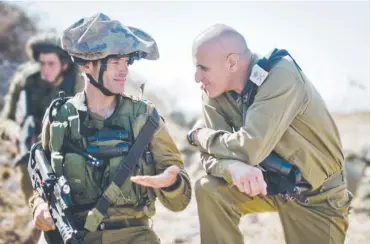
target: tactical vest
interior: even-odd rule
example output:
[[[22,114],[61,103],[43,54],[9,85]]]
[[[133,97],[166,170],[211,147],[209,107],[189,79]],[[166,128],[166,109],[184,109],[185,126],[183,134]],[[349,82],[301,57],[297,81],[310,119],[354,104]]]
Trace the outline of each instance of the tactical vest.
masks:
[[[145,101],[119,96],[115,110],[112,115],[99,125],[93,123],[87,111],[87,107],[84,93],[78,93],[74,98],[70,99],[63,105],[59,109],[51,124],[50,144],[52,149],[51,160],[52,167],[58,176],[63,175],[67,178],[71,188],[71,194],[74,205],[82,206],[81,211],[91,209],[112,181],[119,164],[121,160],[125,158],[130,147],[134,142],[141,128],[146,121],[148,112],[148,105]],[[121,196],[113,206],[145,207],[155,200],[155,194],[152,189],[135,184],[130,181],[130,176],[141,175],[155,175],[155,166],[153,162],[151,154],[147,148],[137,163],[135,168],[120,189],[121,191]],[[66,141],[71,144],[81,152],[66,146]]]

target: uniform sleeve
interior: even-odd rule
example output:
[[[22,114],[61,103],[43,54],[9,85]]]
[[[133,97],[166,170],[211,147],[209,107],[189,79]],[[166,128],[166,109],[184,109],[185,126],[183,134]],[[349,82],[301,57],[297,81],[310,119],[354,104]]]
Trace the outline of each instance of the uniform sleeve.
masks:
[[[8,120],[6,119],[14,120],[15,118],[15,113],[16,105],[18,101],[22,88],[23,80],[23,76],[20,74],[15,74],[13,78],[10,82],[9,90],[8,93],[5,98],[5,104],[1,114],[1,120]]]
[[[15,112],[17,103],[19,99],[20,93],[22,89],[23,77],[21,74],[15,74],[11,81],[10,80],[10,85],[8,93],[5,97],[5,103],[0,117],[1,123],[0,130],[0,134],[1,138],[3,138],[7,136],[7,131],[12,130],[20,126],[15,122]]]
[[[218,104],[215,100],[209,100],[204,93],[204,97],[203,101],[207,101],[208,105],[205,105],[203,113],[204,117],[204,120],[199,120],[193,128],[208,128],[221,131],[232,133],[233,129],[227,122],[223,113]],[[221,159],[213,156],[205,152],[201,152],[200,157],[200,161],[207,174],[222,178],[228,182],[229,184],[233,184],[232,178],[229,172],[228,167],[237,161],[240,162],[242,161],[231,159]]]
[[[242,161],[231,159],[222,159],[214,157],[206,153],[201,153],[201,161],[202,165],[207,173],[208,174],[218,177],[223,178],[227,183],[232,184],[233,184],[233,180],[231,175],[228,169],[229,165],[233,164],[237,162],[241,162]]]
[[[164,122],[160,118],[160,125],[153,138],[150,144],[150,149],[153,154],[153,157],[156,164],[156,174],[160,174],[164,172],[165,169],[173,165],[177,165],[180,169],[180,173],[179,173],[175,188],[166,189],[154,189],[155,192],[158,198],[165,207],[172,211],[181,211],[187,207],[191,199],[191,184],[189,176],[185,170],[181,155],[177,147],[169,133],[167,128]]]
[[[40,197],[37,191],[33,191],[33,196],[31,197],[29,201],[29,205],[32,210],[32,215],[34,216],[35,211],[36,209],[40,204],[45,202],[42,197]]]
[[[219,119],[221,115],[215,112],[218,108],[212,103],[206,101],[204,105],[204,113],[205,120],[214,126],[202,129],[198,133],[199,146],[200,150],[218,158],[235,159],[246,162],[250,165],[256,165],[263,161],[271,152],[284,133],[296,116],[305,109],[308,99],[304,83],[296,74],[289,70],[284,68],[279,67],[274,69],[260,88],[257,93],[254,102],[250,107],[247,112],[244,126],[235,132],[226,131],[222,126],[219,130],[213,129],[220,125]]]

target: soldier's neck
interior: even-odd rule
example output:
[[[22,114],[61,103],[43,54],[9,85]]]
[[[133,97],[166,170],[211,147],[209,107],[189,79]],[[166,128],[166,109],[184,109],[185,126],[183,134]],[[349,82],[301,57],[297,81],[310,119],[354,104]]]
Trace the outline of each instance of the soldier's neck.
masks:
[[[247,67],[246,67],[243,72],[239,72],[239,74],[235,74],[235,75],[232,79],[230,83],[230,90],[232,90],[238,93],[239,94],[241,94],[245,86],[246,82],[246,81],[248,77],[246,70],[249,68]]]
[[[241,78],[240,76],[239,79],[235,79],[234,89],[233,90],[239,94],[241,94],[244,88],[245,84],[246,77]]]
[[[97,114],[104,118],[108,118],[113,112],[115,108],[116,102],[116,97],[114,96],[106,96],[99,90],[93,86],[89,84],[89,85],[85,87],[85,93],[86,93],[88,109],[92,112]]]

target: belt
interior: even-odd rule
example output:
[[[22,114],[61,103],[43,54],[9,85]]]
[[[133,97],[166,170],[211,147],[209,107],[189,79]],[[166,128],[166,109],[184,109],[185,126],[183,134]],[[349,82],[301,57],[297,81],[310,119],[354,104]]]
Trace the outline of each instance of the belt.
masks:
[[[323,189],[323,191],[329,190],[338,186],[342,185],[346,183],[346,177],[343,170],[341,170],[341,171],[334,174],[327,179],[324,183],[322,187]]]
[[[327,191],[339,186],[344,185],[346,185],[346,178],[343,170],[341,170],[330,176],[320,187],[315,190],[310,192],[310,195],[313,195]]]
[[[102,221],[98,228],[99,231],[108,230],[114,230],[131,227],[142,226],[149,226],[149,221],[147,217],[144,217],[140,218],[136,218],[126,219],[114,221]],[[75,221],[75,225],[77,230],[84,230],[85,220],[85,218],[76,218]]]

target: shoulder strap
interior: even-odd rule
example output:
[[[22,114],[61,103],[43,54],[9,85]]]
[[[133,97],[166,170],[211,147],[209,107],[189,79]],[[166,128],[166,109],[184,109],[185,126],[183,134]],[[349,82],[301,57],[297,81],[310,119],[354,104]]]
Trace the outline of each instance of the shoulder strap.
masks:
[[[116,202],[117,198],[121,196],[121,187],[127,179],[137,163],[142,154],[152,138],[152,137],[159,126],[160,117],[156,109],[153,109],[152,113],[148,118],[141,130],[133,145],[129,151],[127,156],[122,160],[119,165],[116,173],[112,181],[101,197],[98,201],[94,209],[90,211],[86,220],[84,228],[92,232],[96,230],[103,219],[110,205]]]
[[[242,98],[243,106],[243,126],[245,123],[246,115],[248,108],[252,105],[259,86],[261,86],[267,77],[270,71],[283,57],[288,56],[292,59],[297,68],[301,71],[300,67],[293,58],[288,52],[287,50],[283,49],[279,49],[275,48],[269,57],[269,58],[264,57],[257,62],[253,67],[248,81],[241,94]]]

